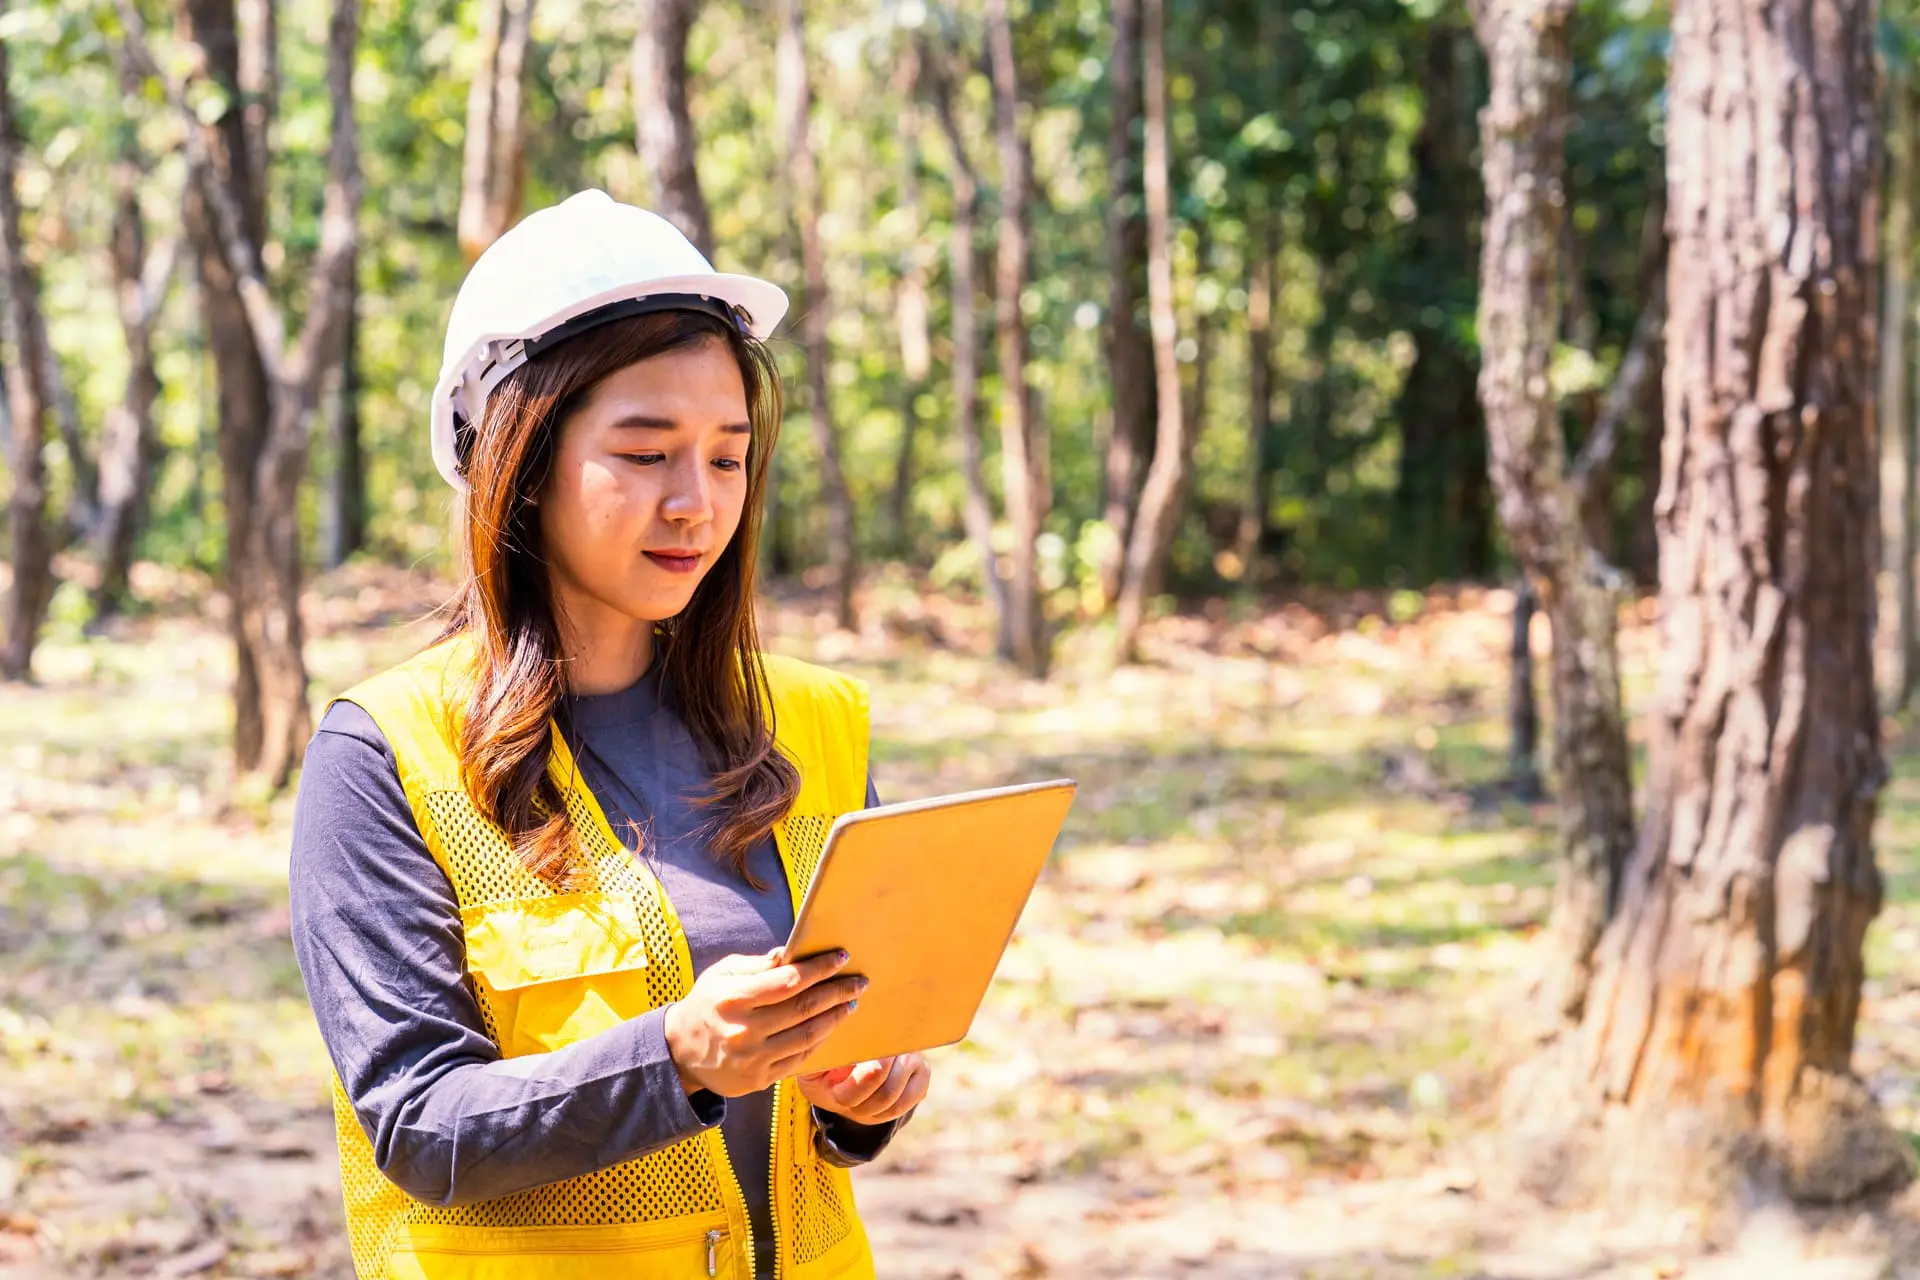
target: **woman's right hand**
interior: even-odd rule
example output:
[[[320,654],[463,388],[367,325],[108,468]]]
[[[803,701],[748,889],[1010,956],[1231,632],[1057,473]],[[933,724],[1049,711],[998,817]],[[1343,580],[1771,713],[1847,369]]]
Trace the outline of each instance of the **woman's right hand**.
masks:
[[[728,1098],[762,1091],[787,1075],[850,1014],[855,1000],[868,983],[864,977],[839,974],[849,960],[845,952],[833,952],[788,964],[779,948],[760,956],[736,955],[719,960],[702,973],[685,998],[668,1007],[663,1022],[667,1044],[682,1083],[690,1094],[705,1089]]]

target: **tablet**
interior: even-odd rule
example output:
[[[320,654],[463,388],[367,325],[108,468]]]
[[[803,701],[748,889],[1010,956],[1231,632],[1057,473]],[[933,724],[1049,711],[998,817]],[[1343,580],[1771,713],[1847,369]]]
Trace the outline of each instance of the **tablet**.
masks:
[[[877,807],[841,816],[828,833],[821,862],[799,911],[785,954],[796,959],[845,948],[851,959],[843,972],[864,975],[870,982],[855,1011],[794,1071],[798,1075],[964,1040],[1069,809],[1076,783],[1054,780]]]

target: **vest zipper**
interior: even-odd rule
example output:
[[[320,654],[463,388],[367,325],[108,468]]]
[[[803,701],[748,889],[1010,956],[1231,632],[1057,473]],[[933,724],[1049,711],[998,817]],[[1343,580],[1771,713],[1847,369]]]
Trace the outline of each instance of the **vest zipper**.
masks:
[[[777,1081],[773,1087],[772,1104],[771,1110],[773,1119],[768,1162],[768,1192],[769,1220],[773,1235],[773,1280],[779,1280],[781,1272],[781,1258],[779,1220],[777,1209],[777,1183],[778,1171],[777,1160],[781,1117],[780,1109],[783,1081]],[[800,1156],[795,1152],[792,1158],[797,1161]]]
[[[713,1229],[706,1233],[705,1240],[707,1251],[707,1277],[717,1277],[717,1246],[723,1235],[721,1229]]]

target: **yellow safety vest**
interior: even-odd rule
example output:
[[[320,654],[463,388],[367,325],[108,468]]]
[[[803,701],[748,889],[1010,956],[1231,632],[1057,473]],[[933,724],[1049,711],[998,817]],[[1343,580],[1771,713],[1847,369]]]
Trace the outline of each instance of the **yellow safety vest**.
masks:
[[[472,641],[460,637],[364,682],[342,697],[368,711],[390,744],[420,832],[457,894],[465,938],[467,971],[490,1034],[505,1057],[555,1050],[686,996],[694,977],[687,940],[664,888],[615,836],[556,730],[550,772],[567,799],[586,873],[576,891],[559,893],[524,868],[501,829],[478,813],[461,784],[454,717],[463,706]],[[336,1077],[333,1092],[347,1221],[358,1280],[662,1280],[704,1276],[752,1280],[754,1245],[745,1203],[718,1127],[639,1159],[495,1200],[447,1209],[415,1200],[379,1172],[370,1143]],[[861,682],[804,663],[770,656],[765,661],[778,744],[800,768],[799,800],[773,831],[794,902],[803,898],[834,817],[864,806],[867,768],[868,698]],[[872,1280],[874,1267],[847,1173],[817,1158],[811,1109],[789,1081],[775,1086],[770,1197],[780,1280]]]

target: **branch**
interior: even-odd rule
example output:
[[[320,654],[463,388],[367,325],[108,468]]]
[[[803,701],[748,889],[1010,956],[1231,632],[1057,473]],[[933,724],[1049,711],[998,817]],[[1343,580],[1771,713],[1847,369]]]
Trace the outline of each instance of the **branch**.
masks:
[[[926,87],[953,160],[956,195],[965,205],[977,202],[980,186],[978,173],[969,156],[954,107],[953,69],[951,61],[935,48],[930,38],[922,36],[920,46],[920,60]]]
[[[361,193],[352,80],[357,34],[357,0],[335,0],[329,23],[327,77],[332,108],[329,154],[321,218],[321,233],[307,315],[286,375],[309,406],[317,400],[322,377],[337,359],[334,349],[345,332],[343,300],[350,295],[357,242],[357,216]]]
[[[1596,477],[1604,472],[1610,464],[1626,422],[1644,393],[1646,382],[1655,367],[1654,346],[1663,339],[1666,316],[1667,287],[1663,273],[1653,277],[1648,298],[1594,428],[1574,462],[1568,478],[1579,506],[1585,507]]]
[[[283,382],[285,375],[285,330],[282,318],[258,269],[259,255],[246,230],[240,211],[230,191],[220,179],[205,133],[210,129],[187,104],[183,90],[162,73],[150,49],[144,24],[132,0],[116,0],[126,52],[134,66],[160,83],[170,105],[179,113],[185,127],[184,147],[191,179],[197,181],[212,213],[221,254],[232,275],[264,369],[272,382]],[[244,163],[243,157],[233,157],[233,163]]]

